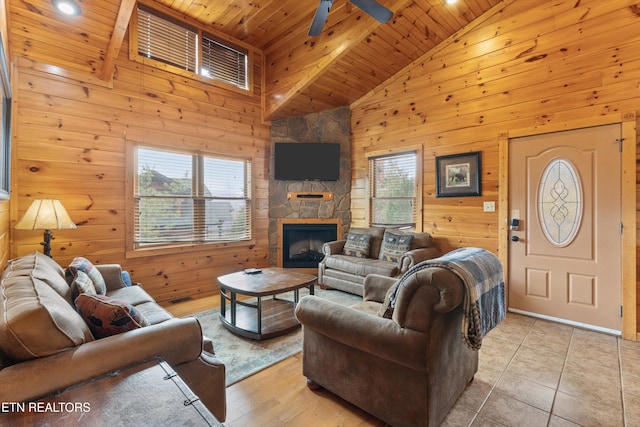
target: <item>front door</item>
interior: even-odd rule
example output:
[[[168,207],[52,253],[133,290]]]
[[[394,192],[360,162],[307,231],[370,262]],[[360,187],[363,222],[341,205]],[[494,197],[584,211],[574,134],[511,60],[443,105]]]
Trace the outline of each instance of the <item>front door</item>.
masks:
[[[509,208],[510,212],[509,287],[509,308],[515,311],[542,315],[571,322],[614,331],[621,331],[621,175],[620,124],[509,139]]]

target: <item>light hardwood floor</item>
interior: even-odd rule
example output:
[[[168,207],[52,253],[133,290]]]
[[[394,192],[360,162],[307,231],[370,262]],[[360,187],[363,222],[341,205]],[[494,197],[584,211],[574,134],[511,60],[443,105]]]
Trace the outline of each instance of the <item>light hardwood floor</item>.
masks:
[[[509,313],[506,320],[484,338],[479,357],[479,369],[474,380],[462,395],[443,423],[443,427],[476,426],[558,427],[563,426],[640,426],[640,344],[613,336],[538,319]],[[308,389],[301,373],[302,355],[298,354],[227,388],[227,427],[254,426],[381,426],[385,424],[325,391],[314,392]],[[174,305],[168,308],[178,317],[219,306],[219,299],[213,297]]]
[[[385,426],[385,423],[362,411],[358,408],[325,391],[313,392],[306,387],[306,378],[302,375],[301,352],[271,367],[234,384],[227,388],[227,419],[224,423],[226,427],[311,426]],[[218,307],[220,303],[219,297],[210,296],[164,306],[177,318]]]

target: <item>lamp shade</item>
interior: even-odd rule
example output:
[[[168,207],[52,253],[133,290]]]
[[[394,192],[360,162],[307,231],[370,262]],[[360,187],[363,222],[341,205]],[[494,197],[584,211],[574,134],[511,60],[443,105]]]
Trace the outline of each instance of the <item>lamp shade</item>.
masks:
[[[50,230],[75,229],[76,225],[71,219],[59,200],[53,199],[35,199],[22,218],[15,224],[15,229],[24,230]]]

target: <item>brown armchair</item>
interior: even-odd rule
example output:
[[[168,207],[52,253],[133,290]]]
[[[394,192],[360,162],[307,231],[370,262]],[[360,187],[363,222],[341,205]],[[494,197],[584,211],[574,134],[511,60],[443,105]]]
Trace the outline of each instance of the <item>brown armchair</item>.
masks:
[[[303,326],[303,372],[311,388],[321,386],[393,426],[436,426],[440,424],[474,376],[478,366],[478,353],[468,348],[462,339],[461,328],[465,287],[456,274],[441,267],[429,267],[412,274],[398,291],[396,303],[391,320],[380,315],[388,289],[395,283],[397,279],[371,274],[364,281],[364,301],[348,308],[314,296],[303,297],[296,309],[296,316]]]

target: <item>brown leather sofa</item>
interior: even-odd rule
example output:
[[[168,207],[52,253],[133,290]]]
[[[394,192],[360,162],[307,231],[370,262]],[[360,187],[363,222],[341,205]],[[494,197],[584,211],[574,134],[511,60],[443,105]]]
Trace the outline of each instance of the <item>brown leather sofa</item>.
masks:
[[[37,399],[71,386],[158,356],[166,360],[219,421],[224,421],[226,414],[225,365],[215,357],[212,342],[204,337],[199,322],[194,318],[175,318],[165,310],[140,286],[127,286],[122,279],[122,271],[119,265],[95,265],[106,283],[106,296],[132,304],[149,325],[97,339],[93,336],[86,323],[73,306],[70,287],[65,280],[65,270],[50,258],[36,252],[10,261],[4,270],[0,284],[0,388],[0,402],[23,402]]]
[[[385,297],[396,279],[371,274],[365,278],[363,302],[350,307],[342,306],[314,296],[301,298],[295,312],[303,327],[303,371],[311,388],[321,386],[393,426],[438,426],[477,372],[479,354],[465,346],[461,333],[463,310],[464,285],[455,273],[441,267],[430,267],[411,274],[398,290],[396,304],[391,318],[383,318]]]
[[[363,296],[363,285],[366,275],[375,274],[391,277],[400,277],[412,266],[422,261],[438,257],[440,252],[433,244],[432,239],[429,233],[404,231],[392,228],[374,227],[367,228],[351,228],[347,239],[324,243],[322,250],[324,257],[318,267],[318,284],[323,287],[336,289]],[[351,251],[347,249],[349,237],[362,236],[369,236],[368,245],[364,251]],[[406,236],[410,240],[406,249],[402,249],[399,244],[389,244],[390,236]]]

